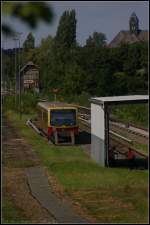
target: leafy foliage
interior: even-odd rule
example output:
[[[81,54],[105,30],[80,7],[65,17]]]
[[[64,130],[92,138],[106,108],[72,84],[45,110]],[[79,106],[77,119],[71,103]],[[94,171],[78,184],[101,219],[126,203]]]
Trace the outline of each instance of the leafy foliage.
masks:
[[[105,34],[100,32],[101,33],[95,32],[94,32],[92,36],[92,38],[90,35],[86,42],[86,45],[89,46],[96,46],[94,47],[104,46],[106,43],[106,38]]]
[[[36,28],[38,24],[39,21],[43,21],[47,23],[49,23],[51,22],[53,17],[53,13],[51,9],[46,2],[35,2],[37,3],[31,2],[11,2],[3,1],[2,4],[2,12],[4,16],[7,15],[12,16],[22,21],[32,28]],[[3,33],[6,35],[11,35],[15,33],[15,31],[11,28],[10,28],[8,24],[3,24],[2,29]]]
[[[74,45],[76,44],[76,25],[75,10],[71,10],[69,13],[69,11],[65,11],[61,17],[59,23],[55,39],[57,44],[65,47],[69,48]]]
[[[147,104],[143,104],[141,105],[127,105],[119,107],[119,105],[116,109],[116,106],[113,110],[113,114],[117,116],[117,118],[121,119],[121,120],[126,122],[127,121],[141,126],[146,127],[148,126],[148,109]]]
[[[148,44],[145,42],[139,42],[131,44],[123,44],[115,48],[109,48],[106,44],[106,35],[100,32],[94,32],[87,40],[85,46],[79,46],[76,41],[76,25],[77,23],[75,10],[65,11],[60,18],[55,38],[49,35],[47,38],[41,40],[40,46],[35,48],[30,48],[34,46],[34,38],[32,34],[29,34],[27,39],[24,44],[26,51],[23,50],[22,55],[22,65],[27,63],[28,61],[32,61],[39,66],[40,74],[40,90],[47,95],[52,94],[52,88],[59,88],[60,90],[59,96],[63,99],[70,99],[73,101],[79,100],[82,93],[86,93],[90,96],[109,96],[135,94],[146,94],[148,89]],[[9,80],[11,71],[13,71],[11,63],[15,60],[8,55],[5,60],[4,65],[9,64],[4,68],[7,68],[5,75]]]

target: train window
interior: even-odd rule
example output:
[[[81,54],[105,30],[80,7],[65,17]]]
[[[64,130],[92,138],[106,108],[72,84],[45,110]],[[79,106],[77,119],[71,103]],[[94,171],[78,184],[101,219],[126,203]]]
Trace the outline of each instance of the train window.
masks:
[[[51,110],[51,117],[50,115],[51,121],[51,125],[54,126],[64,126],[62,125],[68,126],[72,126],[76,125],[76,110],[74,109],[62,109],[58,110]]]

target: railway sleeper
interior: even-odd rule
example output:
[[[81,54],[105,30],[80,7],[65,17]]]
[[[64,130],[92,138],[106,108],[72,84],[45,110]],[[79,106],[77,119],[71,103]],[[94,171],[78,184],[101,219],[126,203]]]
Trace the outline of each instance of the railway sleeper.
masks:
[[[110,125],[116,127],[121,130],[126,131],[129,133],[132,133],[136,135],[141,136],[145,138],[148,138],[146,135],[139,133],[135,131],[128,129],[130,128],[122,127],[117,126],[119,125],[114,124],[112,125]]]

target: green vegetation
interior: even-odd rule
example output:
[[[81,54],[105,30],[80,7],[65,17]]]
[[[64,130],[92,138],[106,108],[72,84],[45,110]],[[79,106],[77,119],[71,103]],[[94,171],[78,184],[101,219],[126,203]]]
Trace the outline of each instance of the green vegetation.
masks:
[[[86,45],[89,46],[93,46],[97,47],[106,45],[106,38],[105,34],[96,32],[94,32],[92,36],[92,38],[90,35],[86,42]]]
[[[39,66],[40,72],[40,91],[49,94],[53,88],[59,88],[62,97],[67,97],[68,96],[73,97],[74,95],[79,96],[83,93],[86,93],[91,96],[109,96],[147,93],[148,87],[148,44],[145,42],[139,42],[131,44],[123,44],[115,48],[109,48],[106,43],[106,35],[100,32],[95,32],[87,38],[86,44],[81,47],[76,40],[76,30],[77,22],[75,9],[64,12],[60,19],[55,37],[49,36],[46,38],[41,40],[39,47],[34,48],[34,37],[32,33],[30,33],[24,43],[25,47],[25,51],[22,51],[21,55],[21,67],[29,61],[32,61]],[[10,64],[15,65],[14,53],[9,55],[3,52],[3,54],[9,57],[12,57],[11,63],[7,64],[8,60],[7,57],[3,57],[3,65],[5,69],[11,67],[10,71],[14,71]],[[6,80],[7,75],[11,81],[15,77],[13,72],[9,74],[7,70],[4,74],[3,80]]]
[[[32,3],[34,2],[28,1],[30,2],[22,2],[24,3],[16,2],[2,2],[2,10],[3,16],[10,16],[20,20],[21,21],[22,21],[31,28],[36,28],[39,22],[40,21],[44,22],[49,23],[52,21],[53,16],[53,12],[51,8],[49,7],[47,3],[43,2],[36,2],[36,4]],[[10,36],[15,34],[16,30],[15,30],[6,22],[4,23],[3,21],[2,28],[3,34],[6,35]]]
[[[21,52],[21,66],[25,65],[28,61],[32,61],[39,66],[40,78],[40,89],[41,95],[48,96],[49,99],[53,99],[52,89],[59,88],[58,100],[77,103],[87,106],[89,106],[89,102],[88,99],[92,96],[111,96],[122,95],[139,94],[148,93],[148,42],[138,42],[131,44],[123,44],[115,48],[108,48],[106,41],[106,35],[101,32],[95,32],[88,37],[84,46],[80,46],[76,40],[76,30],[77,22],[75,9],[68,11],[64,11],[59,21],[55,37],[49,36],[46,38],[42,39],[40,45],[35,48],[34,43],[35,38],[31,32],[28,35],[23,45],[24,49]],[[30,3],[3,3],[3,11],[9,14],[14,13],[15,16],[26,21],[30,25],[35,27],[39,18],[50,22],[52,18],[51,8],[48,9],[42,13],[47,5],[44,3]],[[138,123],[147,127],[148,121],[148,111],[145,106],[133,106],[116,111],[116,115],[120,118],[126,121]],[[11,88],[15,88],[15,70],[14,72],[15,59],[14,52],[8,53],[4,51],[2,60],[3,68],[2,83],[3,87]],[[25,110],[32,101],[35,98],[30,95],[31,101],[27,95],[22,103]],[[33,11],[34,15],[34,21],[31,21],[30,14]],[[18,62],[19,51],[17,51],[17,64]],[[37,7],[33,10],[33,5]]]
[[[96,32],[88,37],[85,46],[80,46],[76,40],[76,27],[77,23],[75,10],[69,10],[64,12],[60,19],[55,37],[49,36],[42,40],[38,47],[34,48],[34,35],[30,33],[24,43],[25,52],[21,50],[21,66],[25,65],[28,61],[32,61],[39,66],[40,78],[40,94],[32,93],[23,93],[21,97],[21,109],[22,117],[19,119],[18,97],[16,103],[15,96],[7,96],[4,100],[3,109],[14,125],[20,129],[21,134],[27,141],[38,155],[49,172],[53,174],[66,193],[84,209],[86,213],[96,219],[96,222],[105,223],[116,223],[120,222],[131,223],[146,223],[148,220],[148,175],[147,171],[130,171],[127,169],[120,169],[102,168],[93,161],[83,152],[81,148],[76,146],[71,147],[49,146],[47,141],[36,134],[32,129],[25,125],[26,120],[34,114],[37,101],[42,98],[53,100],[54,98],[52,91],[55,88],[61,89],[57,96],[57,100],[78,103],[82,105],[89,106],[88,99],[92,96],[109,96],[147,93],[148,87],[148,44],[145,42],[139,42],[132,44],[124,44],[112,49],[107,47],[105,34]],[[39,19],[49,23],[52,19],[53,15],[51,9],[44,3],[39,2],[15,3],[6,2],[2,4],[4,13],[12,15],[24,21],[31,27],[36,27]],[[147,126],[148,122],[148,111],[147,106],[128,106],[114,110],[114,114],[122,120]],[[9,89],[15,88],[15,75],[14,68],[15,62],[14,51],[10,52],[2,51],[3,56],[2,61],[3,68],[2,73],[2,88]],[[14,222],[17,217],[17,212],[10,202],[4,199],[4,222]],[[7,34],[13,32],[7,24],[3,24],[3,31]],[[33,166],[28,162],[24,162],[24,166]],[[17,52],[17,65],[18,63],[18,50]]]
[[[39,100],[40,97],[41,96],[36,93],[23,93],[21,96],[21,112],[25,114],[31,113],[34,112],[35,108],[36,105]],[[12,96],[8,96],[4,98],[4,102],[3,107],[4,110],[8,110],[11,109],[19,113],[19,96],[15,97],[13,94]]]
[[[4,195],[5,191],[4,189],[3,191],[2,208],[2,214],[3,212],[2,219],[2,224],[25,224],[30,222],[25,218],[25,217],[21,209],[20,209],[16,207],[15,206],[12,202],[10,198],[5,194]],[[20,219],[21,218],[23,219]]]
[[[81,206],[86,213],[96,219],[96,222],[109,222],[142,223],[146,223],[148,219],[148,172],[136,170],[131,172],[129,169],[103,168],[96,164],[80,147],[74,146],[55,146],[47,144],[47,140],[42,138],[32,130],[32,129],[25,125],[25,121],[32,115],[23,115],[22,119],[20,120],[18,115],[10,110],[7,115],[13,122],[14,126],[19,128],[22,136],[26,139],[28,143],[32,145],[33,150],[37,153],[44,165],[48,170],[56,179],[58,183],[62,186],[65,193]]]
[[[40,99],[46,99],[49,101],[53,101],[54,99],[54,95],[51,93],[48,95],[44,93],[37,93],[31,92],[21,93],[21,113],[26,114],[34,113],[36,110],[36,105],[39,100],[40,102]],[[75,95],[73,96],[67,96],[65,97],[60,94],[58,94],[57,99],[59,101],[71,103],[83,105],[90,107],[90,102],[88,101],[90,97],[91,96],[87,93],[83,92],[80,96]],[[17,99],[13,94],[11,97],[11,95],[4,98],[3,107],[4,110],[12,110],[19,113],[19,99],[18,101],[19,96],[17,96]]]
[[[149,155],[148,146],[149,145],[144,144],[140,144],[135,142],[134,141],[133,146],[142,153],[146,154],[148,156]],[[148,144],[148,143],[147,142],[147,144]]]
[[[139,125],[140,126],[147,127],[148,129],[148,106],[147,104],[144,104],[140,105],[131,105],[121,106],[115,107],[112,111],[112,112],[117,118],[122,120],[123,122],[127,122]]]

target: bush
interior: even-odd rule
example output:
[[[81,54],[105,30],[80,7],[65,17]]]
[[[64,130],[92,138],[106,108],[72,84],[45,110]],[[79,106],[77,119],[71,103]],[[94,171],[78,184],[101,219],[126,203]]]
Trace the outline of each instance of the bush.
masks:
[[[21,96],[21,112],[25,114],[32,113],[35,109],[35,107],[38,101],[39,101],[40,95],[39,93],[35,93],[29,92],[27,93],[22,93]],[[19,96],[17,96],[17,98],[14,96],[6,96],[4,100],[3,107],[3,109],[7,111],[8,110],[19,111]]]
[[[59,99],[57,100],[65,102],[78,104],[80,105],[89,107],[90,105],[89,99],[91,96],[86,92],[82,92],[82,94],[80,95],[73,95],[63,96],[59,96]]]

